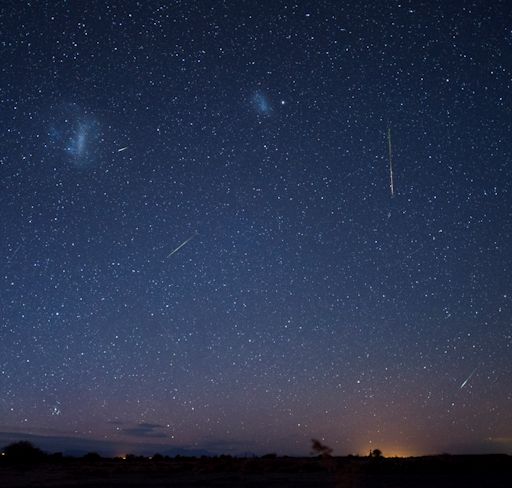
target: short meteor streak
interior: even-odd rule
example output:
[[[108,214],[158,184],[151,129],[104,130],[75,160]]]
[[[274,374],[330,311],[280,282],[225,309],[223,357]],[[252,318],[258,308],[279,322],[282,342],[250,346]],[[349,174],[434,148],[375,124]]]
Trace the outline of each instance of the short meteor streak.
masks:
[[[171,256],[177,252],[184,246],[194,238],[198,234],[194,234],[186,240],[171,252],[167,255],[167,258],[171,257]]]
[[[22,245],[22,243],[20,243],[16,248],[15,250],[8,259],[9,264],[14,258],[18,252]]]
[[[461,385],[459,388],[460,389],[464,388],[465,386],[470,380],[474,374],[477,370],[477,368],[475,368],[471,373]]]
[[[388,141],[388,151],[389,161],[390,183],[390,189],[391,195],[393,198],[394,194],[394,179],[393,174],[392,153],[391,132],[391,130],[389,126],[388,129],[387,137]]]
[[[121,152],[126,150],[126,148],[127,150],[129,146],[125,146],[125,147],[120,148],[116,151],[119,152]]]
[[[14,251],[8,259],[7,258],[8,263],[11,263],[18,252],[25,243],[22,242],[18,244],[18,245]],[[34,236],[33,238],[29,240],[26,244],[27,245],[31,243],[35,238]]]

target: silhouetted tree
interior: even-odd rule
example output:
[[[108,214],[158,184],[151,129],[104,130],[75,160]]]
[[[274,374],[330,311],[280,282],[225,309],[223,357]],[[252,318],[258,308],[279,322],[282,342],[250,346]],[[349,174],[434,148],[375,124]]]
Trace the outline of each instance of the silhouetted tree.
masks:
[[[375,450],[371,450],[369,456],[373,458],[377,458],[378,459],[383,457],[382,451],[378,449],[373,449]]]
[[[36,447],[31,443],[27,441],[20,441],[18,442],[12,443],[5,447],[3,451],[7,460],[12,462],[21,463],[32,463],[40,461],[44,459],[46,455],[43,451]]]
[[[318,440],[316,439],[312,439],[312,447],[313,453],[315,453],[323,457],[329,457],[332,455],[333,449],[323,444]]]
[[[328,446],[323,444],[317,439],[312,439],[312,448],[313,454],[317,454],[319,458],[321,458],[323,467],[329,472],[334,472],[335,468],[334,459],[333,461],[332,455],[333,449]]]

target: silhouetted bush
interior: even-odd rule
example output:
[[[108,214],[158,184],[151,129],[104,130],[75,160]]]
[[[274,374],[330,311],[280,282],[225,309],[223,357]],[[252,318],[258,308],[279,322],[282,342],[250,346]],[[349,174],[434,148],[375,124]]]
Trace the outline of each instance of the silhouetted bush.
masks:
[[[4,454],[7,461],[17,463],[23,463],[28,464],[42,461],[46,456],[44,452],[27,441],[18,441],[20,442],[11,443],[3,449]]]
[[[54,453],[47,455],[47,460],[52,463],[56,464],[60,464],[64,462],[64,456],[62,452],[58,452]]]
[[[102,457],[96,452],[90,452],[86,454],[83,457],[84,460],[90,462],[97,462],[102,460]]]

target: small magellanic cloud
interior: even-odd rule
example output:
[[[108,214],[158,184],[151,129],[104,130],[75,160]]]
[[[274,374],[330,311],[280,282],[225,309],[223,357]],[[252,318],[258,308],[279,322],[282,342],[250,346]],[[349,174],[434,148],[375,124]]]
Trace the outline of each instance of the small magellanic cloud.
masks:
[[[268,98],[265,93],[259,90],[252,94],[251,101],[253,107],[256,112],[260,115],[265,116],[269,116],[272,112],[272,107],[270,102]]]

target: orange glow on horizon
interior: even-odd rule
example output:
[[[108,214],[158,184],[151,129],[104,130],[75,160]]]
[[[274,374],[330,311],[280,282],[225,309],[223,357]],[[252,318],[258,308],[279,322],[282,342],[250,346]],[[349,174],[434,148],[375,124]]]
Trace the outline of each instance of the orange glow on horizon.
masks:
[[[376,442],[374,446],[372,442],[372,444],[368,444],[365,448],[358,450],[358,456],[368,456],[372,450],[378,449],[382,452],[382,456],[387,458],[391,458],[395,457],[402,458],[413,457],[421,455],[418,451],[410,448],[411,447],[393,446],[388,446],[388,447],[384,444],[378,445]]]
[[[412,457],[417,455],[413,453],[404,449],[391,449],[389,450],[383,450],[383,456],[386,457],[390,457],[388,458],[395,457],[403,458]]]

